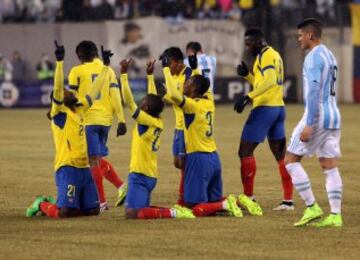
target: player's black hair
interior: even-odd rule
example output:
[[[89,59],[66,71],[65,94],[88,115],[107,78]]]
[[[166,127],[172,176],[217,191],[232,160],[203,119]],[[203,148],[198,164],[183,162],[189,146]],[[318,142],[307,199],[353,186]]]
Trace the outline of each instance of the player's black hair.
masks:
[[[146,97],[145,97],[148,103],[149,109],[148,113],[152,116],[155,117],[159,117],[164,108],[164,102],[160,96],[153,94],[147,94]]]
[[[307,18],[305,19],[297,25],[297,29],[301,29],[305,28],[310,30],[314,33],[315,37],[320,38],[321,38],[322,34],[322,23],[318,20],[314,18]]]
[[[172,59],[176,61],[182,61],[184,60],[184,56],[183,53],[179,47],[170,47],[164,51],[163,55],[167,56],[170,59]]]
[[[210,82],[209,79],[201,75],[195,75],[191,77],[192,83],[195,85],[197,94],[201,95],[205,94],[208,90],[210,86]]]
[[[81,41],[76,47],[76,54],[78,55],[79,59],[83,61],[88,62],[92,61],[97,55],[96,55],[98,51],[96,46],[94,42],[85,40],[86,41]]]
[[[252,28],[248,28],[245,33],[245,37],[247,36],[251,36],[256,38],[259,39],[264,39],[265,37],[264,33],[260,28],[256,27],[250,27]]]
[[[193,42],[189,42],[186,46],[186,50],[190,49],[194,51],[194,52],[198,52],[202,51],[202,47],[200,43],[199,42],[191,41]]]

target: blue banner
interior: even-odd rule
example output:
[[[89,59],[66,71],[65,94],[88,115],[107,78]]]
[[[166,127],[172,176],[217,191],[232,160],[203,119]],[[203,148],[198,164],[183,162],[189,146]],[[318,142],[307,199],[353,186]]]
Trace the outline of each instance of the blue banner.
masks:
[[[53,83],[51,79],[50,81],[37,81],[15,82],[0,82],[0,107],[5,107],[9,108],[13,107],[22,108],[50,107],[50,94],[53,88]],[[218,103],[231,103],[239,96],[248,93],[251,89],[250,84],[239,79],[239,77],[228,77],[224,78],[215,78],[215,101]],[[284,86],[284,99],[288,102],[297,102],[297,86],[296,77],[290,76],[285,79]],[[146,94],[147,80],[145,79],[134,79],[129,81],[136,103]],[[164,94],[164,80],[156,80],[156,83],[159,94]]]

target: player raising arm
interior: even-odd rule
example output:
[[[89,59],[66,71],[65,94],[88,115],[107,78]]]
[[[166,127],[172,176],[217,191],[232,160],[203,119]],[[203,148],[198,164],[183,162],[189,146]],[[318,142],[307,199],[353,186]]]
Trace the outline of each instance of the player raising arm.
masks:
[[[192,208],[194,215],[198,217],[212,215],[219,211],[227,211],[232,215],[236,217],[242,217],[242,212],[238,206],[234,195],[230,195],[224,200],[222,194],[222,186],[221,165],[219,157],[216,151],[216,146],[213,134],[213,125],[215,113],[215,106],[212,94],[208,92],[209,88],[209,80],[203,76],[199,75],[195,75],[186,80],[184,87],[184,96],[180,93],[173,81],[170,70],[166,61],[162,60],[163,69],[166,83],[166,87],[168,94],[173,101],[184,112],[185,128],[185,137],[187,157],[186,158],[184,181],[184,205],[189,208]]]
[[[57,192],[57,201],[49,197],[39,196],[27,210],[25,216],[30,217],[34,216],[40,211],[48,216],[52,218],[65,217],[73,217],[99,214],[99,205],[97,191],[90,171],[87,150],[86,139],[84,131],[84,113],[89,109],[100,92],[101,88],[109,75],[109,70],[108,66],[110,62],[111,52],[102,50],[102,54],[104,61],[104,65],[99,75],[92,85],[90,92],[79,100],[75,97],[73,93],[64,89],[64,85],[63,62],[65,54],[65,50],[63,46],[58,46],[56,41],[56,69],[55,73],[51,112],[50,111],[51,125],[55,146],[55,169]]]
[[[104,158],[109,154],[107,144],[108,134],[115,114],[118,120],[117,136],[125,134],[126,130],[125,122],[119,88],[115,73],[110,67],[110,72],[109,76],[104,83],[105,85],[102,89],[99,95],[94,102],[93,106],[89,109],[85,115],[85,129],[91,170],[97,187],[100,203],[100,210],[103,211],[109,208],[106,199],[103,183],[104,177],[117,188],[118,198],[115,204],[117,206],[121,204],[124,200],[127,186],[118,176],[111,163]],[[99,59],[96,45],[90,41],[81,41],[76,48],[76,53],[81,64],[72,68],[69,74],[69,85],[78,98],[82,98],[90,89],[92,83],[99,74],[104,63]]]
[[[332,52],[321,42],[322,26],[320,22],[315,19],[310,18],[305,20],[298,25],[298,40],[301,50],[310,50],[305,58],[303,69],[303,87],[305,110],[303,117],[293,131],[290,144],[287,149],[286,160],[286,167],[290,174],[294,185],[299,194],[307,206],[301,219],[293,225],[298,226],[303,226],[316,219],[322,216],[323,212],[316,202],[311,188],[311,184],[308,176],[300,162],[303,156],[310,155],[316,153],[321,167],[326,177],[326,189],[331,210],[331,214],[323,220],[314,225],[318,227],[341,227],[343,224],[341,214],[341,204],[343,188],[342,181],[338,167],[338,159],[341,155],[340,148],[340,130],[341,120],[336,98],[336,82],[337,62]]]
[[[184,63],[184,57],[182,52],[180,48],[176,47],[170,47],[165,50],[160,57],[162,61],[166,60],[174,84],[182,94],[185,81],[193,74],[200,74],[200,72],[196,69],[197,65],[197,61],[196,54],[189,57],[189,61],[190,65],[194,67],[194,71],[191,67],[187,67]],[[174,166],[181,171],[181,176],[179,188],[179,193],[178,204],[183,205],[183,189],[185,161],[186,153],[185,149],[184,130],[184,117],[183,112],[170,98],[168,94],[164,95],[164,99],[172,104],[175,116],[175,126],[172,150],[173,150],[174,162]]]
[[[163,122],[160,116],[164,106],[162,98],[154,93],[147,94],[141,101],[139,107],[135,104],[129,85],[127,72],[131,59],[120,61],[121,70],[121,74],[120,78],[126,103],[136,123],[132,131],[132,136],[131,155],[128,180],[128,191],[126,199],[126,218],[133,219],[170,218],[195,218],[190,210],[178,207],[170,208],[159,208],[150,206],[151,194],[156,185],[158,176],[157,159],[157,152],[159,148],[160,140],[160,136],[163,129]],[[155,85],[149,84],[149,92],[155,92]],[[153,66],[154,61],[148,64],[147,73],[151,72],[149,67]]]

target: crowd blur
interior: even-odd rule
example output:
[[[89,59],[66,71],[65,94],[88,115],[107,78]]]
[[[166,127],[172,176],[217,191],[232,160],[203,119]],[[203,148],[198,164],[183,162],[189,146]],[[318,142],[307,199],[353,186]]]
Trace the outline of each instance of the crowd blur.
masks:
[[[291,25],[294,22],[305,16],[310,16],[320,18],[326,21],[328,25],[332,25],[349,22],[348,8],[347,4],[352,0],[344,0],[340,1],[332,0],[0,0],[0,19],[3,23],[26,22],[56,22],[69,21],[80,22],[85,21],[116,20],[129,19],[148,16],[159,16],[173,20],[190,19],[230,19],[241,20],[247,25],[260,24],[263,19],[264,12],[269,16],[276,16],[282,21]]]

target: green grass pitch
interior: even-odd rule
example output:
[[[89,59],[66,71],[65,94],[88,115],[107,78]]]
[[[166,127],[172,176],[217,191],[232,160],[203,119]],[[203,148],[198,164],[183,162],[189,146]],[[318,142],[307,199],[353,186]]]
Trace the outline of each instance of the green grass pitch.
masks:
[[[124,208],[113,208],[98,217],[58,220],[52,220],[45,217],[25,218],[25,208],[40,194],[56,196],[53,171],[53,162],[54,152],[50,124],[45,115],[46,110],[0,110],[0,259],[77,259],[81,258],[114,259],[131,259],[140,258],[149,259],[226,258],[247,259],[351,259],[359,258],[360,252],[360,170],[360,106],[350,105],[342,105],[341,109],[343,122],[341,146],[343,155],[339,167],[344,181],[343,211],[344,228],[338,229],[293,228],[293,223],[301,216],[304,204],[295,193],[296,210],[292,212],[274,212],[270,210],[281,201],[282,194],[279,173],[266,142],[257,149],[256,154],[258,168],[255,189],[255,193],[264,210],[264,217],[253,217],[246,214],[242,219],[227,217],[213,217],[190,220],[124,220]],[[242,126],[249,112],[249,107],[240,115],[234,113],[231,106],[217,106],[215,125],[215,135],[223,166],[224,194],[239,193],[243,190],[240,179],[237,151]],[[172,109],[167,108],[163,115],[165,127],[161,140],[161,146],[158,154],[160,177],[152,197],[152,204],[162,206],[170,206],[175,204],[179,179],[178,171],[173,167],[171,149],[174,122]],[[109,144],[110,152],[109,161],[113,163],[121,178],[126,179],[129,159],[131,130],[133,123],[127,116],[128,134],[124,137],[116,138],[114,129],[110,132]],[[325,190],[325,182],[323,174],[315,158],[304,159],[304,166],[310,176],[314,192],[318,202],[325,212],[329,211]],[[287,138],[302,114],[304,108],[300,105],[289,105],[287,109]],[[106,193],[110,206],[115,202],[115,188],[104,180]]]

